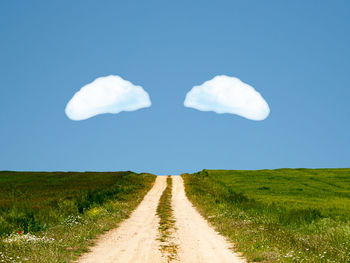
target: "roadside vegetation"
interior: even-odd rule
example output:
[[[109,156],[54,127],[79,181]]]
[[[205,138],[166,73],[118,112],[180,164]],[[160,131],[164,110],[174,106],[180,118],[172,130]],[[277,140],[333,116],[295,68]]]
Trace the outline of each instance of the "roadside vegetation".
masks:
[[[172,179],[169,175],[167,178],[167,186],[161,196],[157,209],[157,214],[160,218],[159,227],[160,237],[159,239],[161,243],[161,250],[162,254],[166,256],[169,263],[170,262],[177,258],[177,250],[178,246],[175,243],[173,239],[173,235],[176,229],[175,226],[175,220],[173,216],[173,211],[171,206],[172,192]]]
[[[118,223],[127,217],[143,198],[153,184],[156,176],[149,174],[138,174],[131,172],[87,172],[83,173],[73,172],[11,172],[5,171],[0,173],[0,262],[69,262],[77,258],[82,252],[86,252],[96,236],[117,226]]]
[[[350,262],[350,169],[280,169],[276,170],[243,171],[215,170],[206,170],[193,174],[183,174],[187,196],[198,209],[201,214],[223,235],[235,243],[235,250],[241,252],[251,262]]]

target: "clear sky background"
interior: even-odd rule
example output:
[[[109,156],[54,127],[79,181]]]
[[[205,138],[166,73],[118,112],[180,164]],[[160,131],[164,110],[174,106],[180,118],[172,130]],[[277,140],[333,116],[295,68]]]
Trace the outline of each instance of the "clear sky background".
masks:
[[[138,172],[153,172],[159,174],[190,172],[204,169],[257,169],[291,167],[350,167],[350,1],[246,1],[41,1],[0,1],[0,170],[130,170]],[[110,74],[119,75],[137,85],[141,85],[151,95],[152,107],[133,112],[100,115],[84,121],[74,122],[67,118],[64,111],[66,104],[76,91],[96,78]],[[236,115],[202,112],[183,107],[184,96],[195,85],[199,85],[219,74],[234,76],[253,86],[269,103],[271,114],[266,120],[258,122],[245,119]]]

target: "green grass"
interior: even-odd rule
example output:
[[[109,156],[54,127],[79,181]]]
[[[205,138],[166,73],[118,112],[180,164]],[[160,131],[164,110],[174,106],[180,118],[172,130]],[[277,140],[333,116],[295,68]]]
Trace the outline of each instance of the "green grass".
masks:
[[[172,190],[172,179],[169,175],[167,178],[167,187],[163,192],[160,199],[157,209],[157,214],[160,218],[159,227],[160,236],[159,240],[161,241],[161,250],[163,254],[167,257],[168,262],[169,262],[177,258],[177,245],[174,243],[172,235],[176,229],[175,228],[175,221],[173,215],[173,211],[171,206]]]
[[[88,172],[84,173],[70,172],[6,172],[0,172],[0,262],[69,262],[83,252],[87,251],[87,247],[93,243],[93,239],[99,234],[116,226],[122,220],[128,217],[131,212],[137,205],[153,184],[155,176],[148,174],[138,174],[131,172]],[[23,232],[19,235],[18,230]]]
[[[218,231],[235,243],[237,251],[241,252],[250,262],[350,262],[350,169],[279,169],[277,170],[242,171],[216,170],[207,170],[194,174],[184,174],[186,193],[189,198],[204,216],[215,226]]]

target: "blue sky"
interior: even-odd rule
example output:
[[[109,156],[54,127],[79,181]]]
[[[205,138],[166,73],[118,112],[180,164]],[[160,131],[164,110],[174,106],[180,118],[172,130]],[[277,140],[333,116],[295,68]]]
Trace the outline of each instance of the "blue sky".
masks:
[[[350,47],[350,1],[249,1],[236,1],[0,1],[0,170],[127,170],[151,172],[159,174],[190,172],[204,169],[256,169],[290,167],[350,167]],[[151,95],[152,107],[133,112],[123,112],[117,115],[107,114],[78,122],[68,119],[64,111],[66,104],[76,91],[96,78],[110,74],[119,75],[137,85],[141,85]],[[269,104],[272,113],[265,121],[256,122],[234,115],[199,111],[183,107],[184,96],[193,87],[220,74],[238,77],[259,91]]]

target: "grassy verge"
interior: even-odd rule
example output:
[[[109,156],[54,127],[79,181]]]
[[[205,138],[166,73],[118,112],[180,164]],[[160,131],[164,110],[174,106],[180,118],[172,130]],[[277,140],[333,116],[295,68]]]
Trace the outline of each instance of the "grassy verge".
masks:
[[[172,234],[174,233],[175,229],[175,221],[173,215],[173,211],[171,207],[172,189],[172,179],[169,175],[167,178],[167,186],[161,196],[157,209],[157,214],[160,218],[159,227],[160,236],[159,240],[161,241],[161,250],[163,254],[165,254],[169,262],[172,260],[177,258],[177,246],[173,240]]]
[[[90,246],[97,235],[115,227],[119,222],[128,217],[131,212],[138,204],[154,183],[155,176],[148,174],[138,174],[130,172],[102,173],[50,173],[0,172],[0,188],[4,190],[0,192],[0,262],[69,262],[75,259]]]
[[[238,251],[242,252],[249,261],[266,262],[350,262],[350,169],[280,169],[276,170],[246,171],[205,170],[195,174],[183,174],[187,196],[199,210],[216,228],[222,234],[234,242]]]

